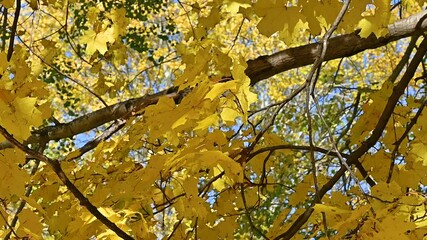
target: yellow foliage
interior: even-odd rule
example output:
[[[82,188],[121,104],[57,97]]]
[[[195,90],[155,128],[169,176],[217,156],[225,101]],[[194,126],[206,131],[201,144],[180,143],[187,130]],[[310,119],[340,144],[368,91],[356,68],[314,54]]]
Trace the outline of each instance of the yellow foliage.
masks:
[[[283,238],[422,239],[427,232],[426,208],[427,154],[426,73],[423,65],[412,66],[418,55],[425,56],[422,31],[412,26],[415,13],[422,11],[426,0],[384,1],[351,1],[341,20],[336,18],[347,1],[333,0],[226,0],[140,1],[136,4],[131,1],[31,1],[16,7],[14,1],[2,0],[0,50],[0,238],[63,239],[234,239]],[[404,53],[409,43],[408,35],[419,37],[412,52]],[[398,22],[402,32],[389,36],[389,24]],[[317,42],[326,48],[325,56],[319,56]],[[403,67],[395,79],[387,80],[398,67]],[[324,35],[331,27],[336,28],[328,40]],[[317,58],[323,60],[317,70],[312,65]],[[313,97],[308,96],[309,86],[314,86]],[[306,79],[310,72],[315,72],[313,79]],[[407,55],[409,60],[399,63]]]

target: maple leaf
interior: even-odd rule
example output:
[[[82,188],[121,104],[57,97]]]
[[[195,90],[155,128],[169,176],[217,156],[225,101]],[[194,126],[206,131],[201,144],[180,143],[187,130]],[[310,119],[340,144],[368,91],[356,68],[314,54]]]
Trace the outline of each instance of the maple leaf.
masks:
[[[12,149],[1,150],[0,159],[0,167],[5,170],[0,172],[0,180],[2,184],[0,186],[0,197],[4,199],[9,198],[13,195],[20,196],[24,190],[25,184],[29,181],[29,177],[24,170],[18,167],[17,163],[21,163],[21,164],[25,162],[25,155],[23,152]]]
[[[30,130],[30,126],[38,126],[42,124],[42,114],[35,106],[37,99],[38,98],[28,97],[21,98],[17,97],[13,101],[8,103],[0,100],[0,124],[10,131],[16,139],[23,140],[27,138],[31,135]]]
[[[28,150],[24,154],[0,135],[0,187],[0,225],[0,236],[14,235],[8,227],[13,217],[20,221],[14,228],[19,237],[45,238],[106,239],[182,239],[319,238],[324,237],[374,239],[420,239],[425,235],[427,223],[424,187],[427,183],[427,121],[423,62],[427,51],[427,40],[415,41],[426,28],[421,22],[425,0],[406,0],[391,6],[389,0],[344,1],[340,0],[233,0],[176,2],[154,1],[40,1],[32,0],[22,6],[20,16],[15,16],[14,1],[0,0],[6,17],[4,22],[7,32],[1,36],[0,69],[0,125],[26,146],[50,157],[51,162]],[[303,89],[315,58],[319,59],[317,43],[337,19],[345,2],[350,4],[330,38],[324,60],[317,72],[316,97],[307,102]],[[44,10],[35,21],[25,21],[38,8]],[[363,39],[369,35],[384,36],[390,26],[395,27],[388,37]],[[409,35],[414,39],[404,54]],[[18,35],[11,41],[8,34],[14,32]],[[39,165],[27,156],[38,157]],[[350,166],[343,167],[342,162],[347,160]],[[387,46],[383,48],[369,49],[373,46]],[[45,165],[54,162],[52,169]]]
[[[377,38],[384,36],[388,33],[387,25],[389,24],[390,17],[391,15],[389,9],[389,0],[375,0],[375,6],[371,7],[367,12],[365,17],[359,21],[358,26],[361,30],[359,34],[360,36],[365,38],[369,36],[373,32]]]
[[[274,1],[267,0],[265,1],[259,1],[255,4],[254,9],[255,13],[263,19],[258,23],[257,27],[260,33],[268,37],[274,33],[278,31],[286,30],[292,34],[297,23],[301,17],[299,14],[299,7],[287,6],[288,1],[284,0],[280,0]]]
[[[86,54],[91,55],[97,51],[101,54],[105,54],[108,50],[107,46],[107,42],[112,44],[115,40],[114,35],[114,29],[112,28],[108,28],[104,31],[98,32],[98,33],[93,30],[89,29],[85,33],[81,38],[81,43],[86,44],[87,44],[86,49]]]
[[[4,6],[5,8],[9,8],[13,7],[15,1],[13,0],[2,0],[1,2],[0,0],[0,4]]]
[[[3,75],[3,73],[7,68],[8,67],[7,54],[4,52],[0,52],[0,75]]]

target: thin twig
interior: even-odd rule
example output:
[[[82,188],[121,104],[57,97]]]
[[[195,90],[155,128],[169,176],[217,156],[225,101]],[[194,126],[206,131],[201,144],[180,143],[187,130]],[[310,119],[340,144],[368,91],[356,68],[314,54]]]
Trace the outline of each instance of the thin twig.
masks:
[[[129,81],[128,85],[130,84],[137,79],[138,76],[147,71],[155,67],[157,67],[162,64],[169,62],[171,62],[179,58],[180,57],[173,57],[173,58],[166,60],[165,60],[158,64],[147,67],[135,74],[131,80]],[[170,55],[174,53],[175,52],[170,52],[165,58],[165,59]]]
[[[10,232],[9,231],[8,235],[6,235],[5,239],[8,239],[10,234],[10,233],[14,233],[13,234],[17,239],[21,239],[10,224],[8,222],[8,218],[7,220],[6,216],[3,215],[2,211],[0,211],[0,214],[6,226],[9,228]]]
[[[357,112],[358,113],[361,96],[361,92],[359,91],[358,90],[356,97],[355,102],[353,105],[353,111],[351,116],[345,128],[340,134],[336,140],[335,144],[339,144],[338,143],[350,130],[354,120],[357,116]]]
[[[311,110],[310,103],[310,96],[314,96],[315,87],[317,82],[326,53],[327,48],[329,39],[337,28],[339,24],[342,20],[350,4],[350,0],[344,1],[344,3],[338,15],[329,29],[323,37],[322,42],[319,46],[318,57],[315,61],[308,75],[306,80],[308,87],[306,90],[306,112],[308,124],[308,134],[310,150],[310,157],[311,167],[314,185],[315,190],[314,203],[320,203],[321,199],[319,195],[319,186],[317,176],[317,172],[316,161],[314,151],[313,131],[312,122]],[[322,211],[322,218],[323,224],[325,228],[325,234],[329,237],[327,227],[326,214]],[[339,156],[340,156],[338,151],[339,150],[335,149]]]
[[[237,32],[235,37],[233,41],[233,43],[229,50],[228,49],[227,55],[229,54],[234,47],[236,43],[237,39],[240,34],[242,27],[244,23],[245,19],[243,16],[242,19],[241,24],[240,24]]]
[[[172,231],[167,238],[167,240],[170,240],[173,236],[176,231],[182,222],[183,220],[183,218],[181,218],[176,224],[175,223]]]
[[[342,20],[349,7],[351,0],[346,0],[348,1],[344,1],[344,3],[338,15],[335,19],[328,31],[325,34],[322,40],[322,44],[318,46],[320,47],[318,51],[321,54],[319,54],[317,59],[316,60],[313,64],[312,68],[306,80],[310,82],[309,87],[310,95],[314,95],[315,87],[318,77],[319,72],[322,64],[325,58],[329,40],[331,37],[333,33],[338,27],[339,24]],[[314,80],[313,77],[316,72],[317,74],[315,78]]]
[[[310,151],[311,147],[310,146],[292,145],[288,144],[290,145],[282,145],[270,146],[262,148],[259,149],[249,154],[248,159],[251,159],[257,155],[258,155],[265,152],[280,150],[295,150]],[[314,146],[313,150],[329,156],[337,157],[338,153],[320,147]],[[339,153],[343,156],[347,158],[350,155],[343,153]]]
[[[261,190],[263,190],[263,187],[266,185],[263,185],[265,180],[267,184],[267,180],[268,181],[266,177],[267,173],[266,175],[266,166],[267,162],[274,152],[272,149],[271,152],[270,150],[265,158],[264,157],[263,163],[262,170],[260,178],[259,183],[261,187]]]
[[[242,150],[242,155],[243,159],[240,160],[240,162],[245,161],[247,161],[247,157],[248,155],[254,148],[262,137],[269,129],[273,125],[278,114],[283,107],[301,92],[304,90],[307,85],[308,84],[303,84],[305,85],[302,85],[288,96],[285,100],[282,101],[273,115],[272,118],[265,128],[260,132],[256,135],[255,139],[250,145],[250,146]]]
[[[222,177],[225,173],[225,171],[222,171],[221,173],[215,176],[211,179],[202,187],[198,190],[199,193],[197,194],[201,197],[204,197],[208,192],[209,187],[216,181]]]
[[[92,64],[80,55],[77,50],[73,44],[72,40],[69,35],[68,29],[68,25],[69,7],[69,1],[67,1],[66,9],[65,22],[64,26],[65,34],[70,45],[72,49],[79,58],[84,62],[92,66]]]
[[[194,39],[197,40],[196,34],[193,26],[191,22],[191,20],[188,12],[185,8],[180,0],[177,0],[177,1],[184,11],[186,16],[187,16],[188,22],[189,20],[190,27],[191,27]]]
[[[348,171],[358,186],[361,192],[365,197],[365,198],[369,204],[369,200],[370,199],[366,198],[366,193],[367,194],[363,188],[359,180],[354,173],[351,168],[346,162],[343,158],[338,149],[336,142],[333,137],[333,134],[331,128],[327,123],[323,116],[322,111],[318,102],[317,99],[313,98],[317,112],[321,120],[325,126],[327,130],[329,143],[333,146],[332,147],[337,154],[337,156],[339,159],[342,165],[345,166]],[[371,184],[369,185],[374,187],[375,183],[372,178],[369,177],[365,171],[367,183]],[[364,168],[362,167],[358,168],[360,169]]]
[[[262,111],[268,110],[276,106],[277,106],[281,105],[290,101],[295,97],[302,91],[304,90],[307,85],[306,81],[304,84],[299,87],[286,98],[284,100],[274,103],[262,108],[252,111],[248,112],[250,113],[248,117],[252,117],[255,114]]]
[[[100,96],[90,89],[83,84],[79,81],[64,73],[56,67],[46,61],[29,46],[18,36],[18,37],[23,45],[33,54],[38,58],[40,59],[42,63],[54,70],[60,75],[73,82],[87,91],[94,96],[107,108],[109,108],[109,106]]]

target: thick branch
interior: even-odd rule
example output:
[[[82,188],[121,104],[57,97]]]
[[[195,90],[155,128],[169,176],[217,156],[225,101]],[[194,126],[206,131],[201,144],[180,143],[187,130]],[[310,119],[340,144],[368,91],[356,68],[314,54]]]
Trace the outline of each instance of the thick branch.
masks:
[[[426,18],[427,11],[423,11],[408,18],[396,22],[388,26],[389,34],[384,37],[377,39],[373,33],[367,38],[362,38],[358,36],[358,31],[353,33],[339,36],[329,39],[328,46],[334,46],[327,49],[324,59],[325,61],[335,59],[351,56],[368,49],[374,49],[385,45],[393,41],[410,36],[419,35],[427,29],[427,22]],[[317,48],[321,45],[318,43],[313,43],[308,45],[287,49],[268,56],[263,56],[256,59],[248,61],[248,67],[245,72],[251,79],[251,84],[253,85],[276,74],[292,69],[312,64],[318,56]]]
[[[27,143],[33,143],[42,140],[58,140],[64,138],[71,137],[77,134],[88,131],[109,122],[117,119],[129,117],[133,113],[141,110],[150,105],[156,104],[158,100],[161,96],[167,96],[178,101],[180,99],[181,93],[175,92],[176,88],[172,88],[153,95],[148,95],[138,98],[132,99],[104,108],[98,110],[78,118],[68,123],[46,127],[42,129],[34,131],[32,136],[28,139]]]
[[[101,109],[78,118],[68,123],[56,126],[47,127],[34,132],[26,143],[32,143],[42,141],[56,140],[69,137],[88,131],[111,121],[128,116],[133,112],[141,110],[150,105],[156,104],[160,96],[167,95],[172,98],[178,103],[182,97],[182,93],[177,92],[177,88],[174,87],[153,95],[148,95],[123,102]],[[427,10],[397,22],[388,26],[389,32],[387,36],[378,39],[373,35],[367,38],[360,38],[356,32],[332,38],[328,42],[334,48],[328,48],[325,56],[325,60],[335,59],[350,56],[358,53],[367,49],[377,48],[393,41],[410,36],[418,35],[427,29],[427,21],[425,17]],[[276,74],[295,68],[311,64],[315,61],[317,50],[319,44],[315,43],[293,48],[292,48],[267,56],[263,56],[253,60],[249,60],[246,74],[250,77],[252,85]],[[8,147],[12,147],[11,143],[0,143],[0,149]]]
[[[10,36],[8,51],[7,56],[7,61],[10,61],[12,57],[14,46],[15,37],[17,30],[18,21],[20,13],[21,5],[21,0],[17,0],[16,2],[16,6],[15,10],[14,19],[12,25]]]

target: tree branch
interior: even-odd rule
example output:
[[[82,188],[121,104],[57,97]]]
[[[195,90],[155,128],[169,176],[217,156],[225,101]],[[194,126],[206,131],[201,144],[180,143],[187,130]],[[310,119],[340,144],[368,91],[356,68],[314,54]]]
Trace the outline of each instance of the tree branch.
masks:
[[[248,161],[257,155],[262,153],[265,152],[280,150],[295,150],[310,151],[310,146],[287,145],[286,145],[278,145],[274,146],[271,146],[259,149],[249,154],[248,159]],[[313,150],[330,156],[337,157],[338,155],[336,152],[315,146],[314,146]],[[344,157],[349,157],[349,155],[344,153],[339,153]]]
[[[418,66],[422,60],[427,51],[427,38],[424,38],[417,51],[406,70],[400,82],[395,86],[379,119],[378,120],[377,124],[370,137],[361,144],[355,151],[351,153],[346,162],[350,166],[358,161],[358,159],[366,153],[380,138],[390,118],[399,99],[404,92],[405,89],[414,75]],[[291,239],[298,231],[308,220],[314,210],[313,205],[302,214],[298,218],[286,232],[278,235],[275,239]],[[343,165],[336,173],[319,191],[319,197],[322,198],[336,183],[344,174],[347,169]]]
[[[391,42],[410,36],[421,35],[427,29],[426,10],[419,13],[398,21],[388,26],[389,33],[385,37],[377,38],[373,33],[367,38],[362,38],[358,36],[359,31],[339,36],[329,39],[328,44],[335,47],[327,49],[324,59],[326,61],[351,56],[368,49],[374,49],[385,45]],[[314,63],[317,57],[317,50],[321,43],[313,43],[306,45],[284,50],[274,54],[266,56],[262,56],[254,60],[249,60],[246,74],[251,78],[251,86],[276,74],[292,69],[308,65]]]
[[[13,53],[14,47],[14,43],[15,37],[17,30],[17,26],[21,8],[21,0],[17,0],[16,2],[16,6],[15,11],[14,18],[11,29],[11,33],[9,43],[7,55],[7,61],[10,61]]]
[[[69,179],[66,175],[61,166],[58,160],[51,159],[40,153],[27,147],[27,146],[21,143],[17,140],[4,128],[0,125],[0,132],[7,140],[20,149],[31,156],[40,161],[44,162],[50,166],[55,173],[64,184],[67,188],[79,201],[82,206],[83,206],[94,216],[107,227],[123,239],[131,240],[135,239],[129,235],[118,227],[115,223],[112,222],[101,213],[83,194]]]
[[[85,132],[111,121],[129,116],[133,112],[139,111],[150,105],[156,104],[160,96],[169,96],[179,103],[184,94],[181,92],[177,92],[177,87],[173,87],[153,95],[148,95],[138,98],[131,99],[93,112],[80,117],[68,123],[56,126],[49,126],[33,132],[33,134],[25,143],[33,143],[41,141],[58,140],[64,138],[71,137],[77,134]],[[358,36],[358,31],[353,33],[339,36],[329,39],[328,43],[335,48],[328,48],[325,55],[325,61],[354,55],[362,51],[369,49],[377,48],[393,41],[410,36],[420,35],[423,31],[427,29],[426,10],[388,26],[389,32],[387,36],[377,39],[373,34],[367,38],[362,38]],[[312,64],[315,60],[319,42],[298,47],[287,49],[271,55],[263,56],[253,60],[248,60],[248,67],[245,72],[250,77],[252,85],[276,74],[292,69]],[[14,146],[11,143],[0,143],[0,149]]]
[[[172,88],[153,95],[148,95],[138,98],[132,99],[112,105],[112,106],[100,109],[91,113],[89,113],[70,122],[58,125],[46,127],[42,129],[33,131],[33,135],[28,139],[26,143],[33,143],[42,140],[57,140],[73,136],[80,133],[88,131],[111,121],[122,118],[127,118],[131,116],[131,114],[139,111],[150,105],[156,104],[160,97],[165,96],[178,100],[180,99],[181,95],[179,92],[173,92],[177,88]]]
[[[93,149],[99,145],[102,141],[104,141],[109,138],[115,133],[121,129],[125,124],[125,120],[118,120],[118,121],[107,128],[101,135],[90,141],[85,144],[84,146],[77,150],[78,154],[71,156],[70,157],[71,152],[66,158],[65,157],[66,161],[71,161],[80,157],[87,152]]]

